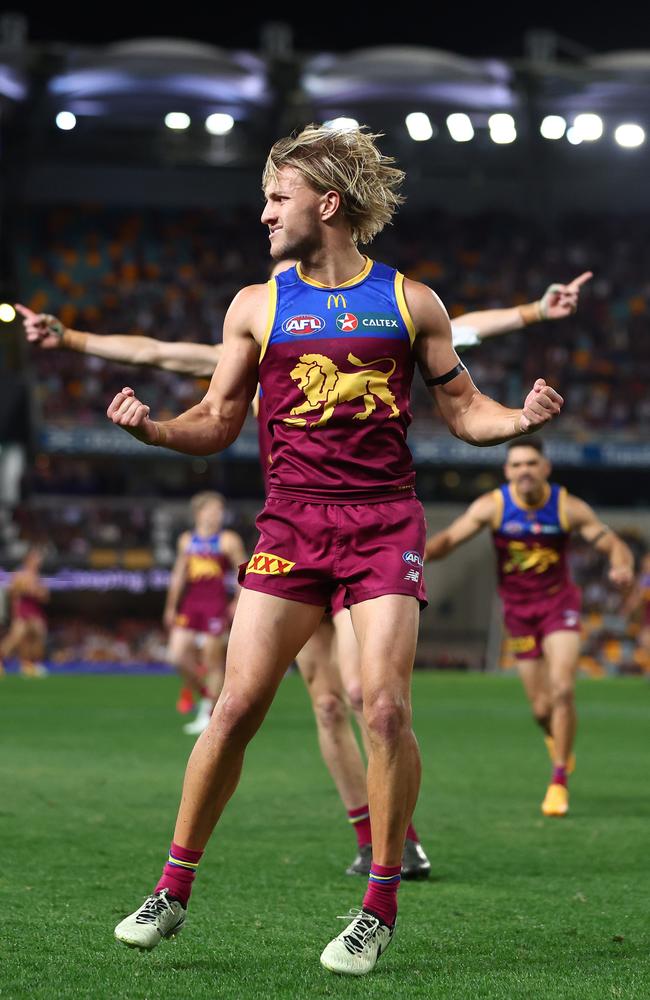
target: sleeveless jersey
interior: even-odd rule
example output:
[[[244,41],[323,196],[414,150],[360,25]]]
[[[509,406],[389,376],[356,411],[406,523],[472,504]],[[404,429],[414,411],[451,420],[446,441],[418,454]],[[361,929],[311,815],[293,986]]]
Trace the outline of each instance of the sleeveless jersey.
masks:
[[[299,264],[270,280],[269,324],[260,357],[259,378],[263,402],[260,411],[262,442],[271,444],[268,483],[271,495],[314,502],[355,503],[411,494],[415,477],[406,437],[411,418],[409,401],[413,370],[412,344],[416,333],[403,296],[403,276],[388,266],[368,260],[361,274],[342,285],[331,289],[303,275]]]
[[[497,558],[499,592],[504,601],[513,603],[532,602],[558,594],[564,587],[573,585],[567,563],[568,526],[564,510],[566,488],[553,484],[548,484],[543,501],[539,505],[529,507],[517,496],[512,486],[505,484],[494,493],[498,508],[493,535]]]
[[[220,607],[227,605],[229,599],[226,587],[226,576],[232,569],[230,561],[221,551],[221,538],[219,533],[204,538],[196,534],[192,535],[185,549],[185,553],[188,558],[186,584],[181,603],[184,611],[190,606],[210,606],[216,615]]]

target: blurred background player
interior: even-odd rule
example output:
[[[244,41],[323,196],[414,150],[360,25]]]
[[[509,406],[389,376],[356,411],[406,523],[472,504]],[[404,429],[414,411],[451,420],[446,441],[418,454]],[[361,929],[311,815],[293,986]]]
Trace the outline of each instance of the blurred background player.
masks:
[[[208,491],[197,494],[191,501],[194,523],[193,531],[185,531],[178,540],[176,560],[171,575],[164,612],[164,622],[169,631],[168,659],[200,699],[196,719],[183,727],[187,734],[198,734],[206,728],[223,683],[227,633],[233,612],[228,586],[229,579],[247,559],[242,540],[234,531],[222,530],[225,502],[220,494]],[[204,675],[200,673],[199,665],[204,667]]]
[[[0,644],[0,671],[3,671],[3,661],[16,654],[19,660],[21,673],[28,677],[37,677],[46,676],[47,670],[41,661],[44,657],[47,634],[47,625],[45,606],[49,600],[49,592],[40,578],[40,571],[43,558],[43,551],[37,547],[33,547],[28,550],[21,566],[14,574],[8,588],[11,610],[11,623],[7,634]]]
[[[588,504],[547,480],[552,470],[539,440],[510,442],[504,470],[506,484],[477,498],[464,514],[426,541],[425,560],[441,559],[482,530],[491,528],[497,559],[498,588],[503,604],[504,620],[523,685],[536,720],[544,732],[554,769],[541,809],[545,816],[564,816],[569,808],[567,777],[573,767],[573,747],[577,721],[574,692],[580,647],[581,592],[570,577],[566,551],[571,531],[578,531],[583,539],[609,558],[609,580],[623,590],[632,585],[634,568],[631,550],[612,530],[602,523]]]

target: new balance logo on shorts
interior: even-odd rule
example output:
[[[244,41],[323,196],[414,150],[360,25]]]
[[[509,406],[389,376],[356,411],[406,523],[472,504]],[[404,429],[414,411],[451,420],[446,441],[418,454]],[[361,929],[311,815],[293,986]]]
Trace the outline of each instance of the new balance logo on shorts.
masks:
[[[246,574],[250,573],[262,575],[284,576],[288,574],[295,565],[295,562],[289,561],[273,554],[264,552],[260,552],[253,555],[246,568]]]

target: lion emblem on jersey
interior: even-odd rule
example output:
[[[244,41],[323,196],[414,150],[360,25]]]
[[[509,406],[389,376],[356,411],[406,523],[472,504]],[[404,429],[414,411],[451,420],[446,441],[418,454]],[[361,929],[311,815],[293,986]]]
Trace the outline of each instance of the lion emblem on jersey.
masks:
[[[360,370],[348,372],[342,370],[328,357],[318,354],[303,354],[290,373],[291,379],[296,382],[307,399],[304,403],[291,409],[290,416],[284,419],[285,423],[295,426],[307,426],[312,429],[325,426],[340,403],[353,401],[359,399],[363,401],[364,407],[353,415],[354,420],[366,420],[377,408],[377,399],[390,408],[389,420],[400,415],[394,396],[389,387],[389,380],[396,368],[396,361],[390,358],[381,358],[365,363],[350,353],[347,358],[348,362]],[[301,414],[315,414],[319,409],[323,411],[318,420],[309,423]],[[372,366],[388,362],[390,369],[386,372]]]

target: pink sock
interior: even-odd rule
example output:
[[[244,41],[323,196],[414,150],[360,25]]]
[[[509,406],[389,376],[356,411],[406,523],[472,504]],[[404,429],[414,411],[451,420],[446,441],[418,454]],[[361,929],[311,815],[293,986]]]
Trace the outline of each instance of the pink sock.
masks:
[[[357,837],[358,847],[361,848],[372,843],[369,809],[367,804],[352,810],[348,810],[348,816],[349,822],[353,825]]]
[[[553,770],[552,783],[567,786],[567,780],[566,767],[561,765],[556,765]]]
[[[168,860],[163,869],[161,877],[154,891],[156,893],[163,889],[167,889],[170,896],[178,900],[186,907],[192,890],[192,886],[203,851],[193,851],[172,842]]]
[[[415,842],[419,844],[420,842],[419,838],[415,829],[412,822],[408,826],[406,833],[406,838]]]
[[[363,909],[373,914],[390,927],[395,923],[397,912],[397,892],[401,879],[401,865],[393,867],[379,865],[373,862],[371,868],[367,890],[362,903]]]

